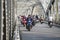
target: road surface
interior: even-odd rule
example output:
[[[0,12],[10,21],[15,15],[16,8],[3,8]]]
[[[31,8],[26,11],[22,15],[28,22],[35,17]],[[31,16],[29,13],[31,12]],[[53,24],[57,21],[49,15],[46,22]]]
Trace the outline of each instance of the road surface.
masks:
[[[60,40],[60,28],[53,26],[52,28],[48,28],[50,27],[46,24],[44,23],[42,24],[38,23],[34,26],[33,27],[30,32],[26,30],[28,29],[24,28],[26,27],[20,26],[20,28],[22,40]]]

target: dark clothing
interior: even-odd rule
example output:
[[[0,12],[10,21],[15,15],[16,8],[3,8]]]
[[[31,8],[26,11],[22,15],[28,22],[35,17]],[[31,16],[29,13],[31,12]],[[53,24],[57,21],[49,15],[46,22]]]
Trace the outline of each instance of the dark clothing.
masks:
[[[27,18],[27,22],[30,21],[32,22],[32,18]]]
[[[30,17],[28,18],[27,19],[27,24],[26,29],[30,28],[28,27],[29,25],[32,26],[32,18]]]
[[[36,14],[36,19],[38,19],[38,16]]]
[[[53,26],[53,22],[52,21],[48,21],[48,24],[49,26],[51,22]]]

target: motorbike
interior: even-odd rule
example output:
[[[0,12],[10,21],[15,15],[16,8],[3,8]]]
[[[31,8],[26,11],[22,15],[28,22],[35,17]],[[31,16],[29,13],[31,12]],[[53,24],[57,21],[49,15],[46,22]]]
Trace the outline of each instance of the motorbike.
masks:
[[[32,27],[32,21],[29,20],[27,23],[26,30],[27,28],[29,32]]]
[[[35,19],[33,19],[32,25],[35,26]]]
[[[27,23],[26,19],[23,19],[23,23],[24,27],[26,27],[26,23]]]
[[[43,19],[40,19],[40,23],[42,24],[43,23]]]
[[[52,28],[52,24],[54,24],[50,21],[49,20],[48,24],[50,28]]]

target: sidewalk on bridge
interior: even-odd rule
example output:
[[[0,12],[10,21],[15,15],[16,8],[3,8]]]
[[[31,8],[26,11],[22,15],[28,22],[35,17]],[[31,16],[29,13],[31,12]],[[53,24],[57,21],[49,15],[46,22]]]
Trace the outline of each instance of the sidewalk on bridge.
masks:
[[[53,22],[53,26],[59,27],[60,29],[60,25]],[[44,23],[48,24],[48,21],[44,21]]]

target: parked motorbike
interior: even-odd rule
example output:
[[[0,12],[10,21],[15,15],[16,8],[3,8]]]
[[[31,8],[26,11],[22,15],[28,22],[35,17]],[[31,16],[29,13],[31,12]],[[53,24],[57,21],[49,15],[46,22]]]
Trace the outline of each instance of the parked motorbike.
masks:
[[[27,23],[26,30],[27,28],[29,32],[32,27],[32,22],[29,20]]]

